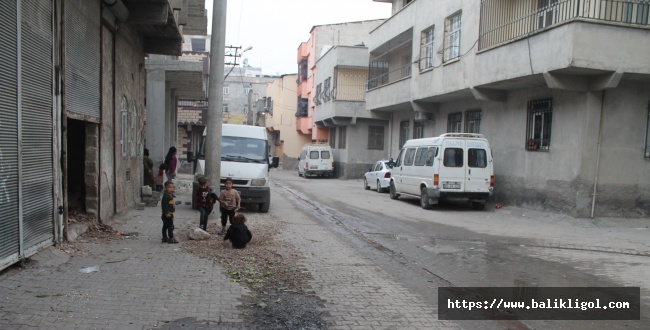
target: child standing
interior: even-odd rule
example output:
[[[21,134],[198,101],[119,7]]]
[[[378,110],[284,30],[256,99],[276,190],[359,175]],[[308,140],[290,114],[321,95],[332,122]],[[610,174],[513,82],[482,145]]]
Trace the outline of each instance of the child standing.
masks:
[[[216,198],[208,198],[208,194],[212,193],[212,189],[208,185],[208,180],[204,177],[202,177],[198,180],[199,186],[195,194],[195,198],[198,209],[200,213],[200,223],[199,227],[205,231],[207,230],[208,218],[209,214],[212,212],[213,208]]]
[[[226,225],[229,218],[231,224],[233,223],[233,219],[235,215],[235,211],[239,210],[240,206],[241,200],[240,196],[237,190],[233,189],[233,180],[230,178],[225,178],[225,190],[221,191],[221,192],[218,198],[220,202],[221,219],[222,229],[219,235],[226,235]]]
[[[163,191],[163,186],[164,174],[166,167],[164,163],[160,164],[157,175],[154,179],[154,183],[156,186],[156,191],[161,192],[159,191]]]
[[[230,240],[233,248],[240,249],[245,248],[247,243],[250,242],[252,238],[252,234],[245,224],[246,220],[245,216],[242,214],[237,214],[234,218],[232,224],[228,229],[227,233],[224,237],[224,241],[226,240]]]
[[[162,233],[162,242],[174,244],[179,242],[173,237],[174,223],[173,224],[175,208],[174,194],[175,188],[173,182],[167,181],[164,186],[165,188],[161,203],[162,210],[162,214],[161,218],[163,222]]]

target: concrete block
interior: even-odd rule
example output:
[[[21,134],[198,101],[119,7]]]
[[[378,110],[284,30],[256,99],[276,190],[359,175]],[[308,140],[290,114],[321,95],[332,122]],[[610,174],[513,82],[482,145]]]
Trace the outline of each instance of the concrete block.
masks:
[[[141,195],[144,196],[152,196],[152,188],[149,186],[142,186],[141,189]]]

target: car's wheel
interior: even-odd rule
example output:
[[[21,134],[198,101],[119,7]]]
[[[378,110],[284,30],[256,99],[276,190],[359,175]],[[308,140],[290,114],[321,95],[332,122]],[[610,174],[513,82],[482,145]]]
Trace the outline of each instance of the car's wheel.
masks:
[[[475,210],[484,210],[485,208],[485,203],[479,202],[472,202],[472,208]]]
[[[423,209],[427,209],[427,210],[432,208],[432,204],[430,204],[428,195],[425,188],[424,187],[421,189],[420,204]]]
[[[363,185],[364,183],[364,188],[365,190],[369,190],[370,187],[368,185],[367,180],[364,176]]]
[[[400,197],[399,196],[396,192],[396,190],[393,181],[391,181],[389,186],[390,198],[394,200],[396,200]]]
[[[380,182],[381,181],[377,180],[376,190],[379,194],[380,193],[384,190],[381,187]]]
[[[269,211],[270,205],[270,201],[267,201],[267,202],[259,204],[259,212],[263,213],[267,213]]]

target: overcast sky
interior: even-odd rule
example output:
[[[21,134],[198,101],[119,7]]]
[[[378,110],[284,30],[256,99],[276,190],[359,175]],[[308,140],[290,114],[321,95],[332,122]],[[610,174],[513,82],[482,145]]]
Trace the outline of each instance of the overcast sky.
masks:
[[[246,52],[243,57],[248,59],[251,66],[262,67],[264,74],[284,74],[297,72],[297,49],[301,42],[309,40],[309,32],[314,25],[318,25],[386,18],[390,17],[391,4],[369,0],[227,0],[228,8],[226,34],[226,45],[247,47],[252,45],[253,49]],[[213,0],[206,0],[206,7],[208,11],[208,33],[211,33],[212,8]]]

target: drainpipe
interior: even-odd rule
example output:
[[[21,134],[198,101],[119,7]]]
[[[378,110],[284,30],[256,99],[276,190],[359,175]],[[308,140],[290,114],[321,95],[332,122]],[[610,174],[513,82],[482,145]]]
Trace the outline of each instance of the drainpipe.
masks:
[[[592,203],[590,219],[594,219],[595,206],[597,194],[597,188],[599,171],[600,155],[602,141],[603,121],[605,94],[606,90],[603,90],[601,94],[601,105],[599,123],[599,127],[597,145],[596,165],[594,182],[592,198]]]
[[[61,6],[61,89],[61,134],[62,138],[61,147],[61,176],[63,195],[63,207],[64,237],[68,242],[70,239],[68,229],[69,228],[68,197],[67,148],[67,111],[66,92],[67,88],[66,81],[66,74],[67,66],[65,65],[66,61],[66,37],[65,26],[67,17],[65,11],[66,1],[62,1]]]

